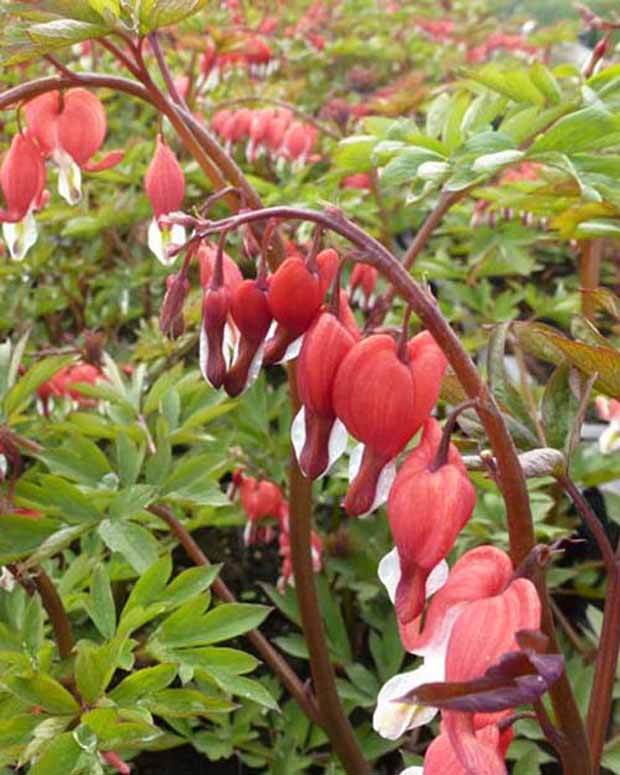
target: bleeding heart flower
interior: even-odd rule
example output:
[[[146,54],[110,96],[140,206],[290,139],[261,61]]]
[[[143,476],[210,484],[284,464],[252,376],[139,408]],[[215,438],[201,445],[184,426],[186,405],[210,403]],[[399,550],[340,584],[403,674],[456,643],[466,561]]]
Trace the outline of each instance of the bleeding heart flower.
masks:
[[[424,606],[426,580],[432,569],[450,552],[456,538],[471,516],[476,500],[476,494],[457,449],[451,443],[447,459],[436,467],[436,460],[442,435],[441,428],[436,420],[430,418],[426,421],[421,442],[411,453],[399,471],[391,490],[388,502],[388,514],[392,533],[398,551],[402,576],[397,589],[395,606],[400,629],[405,630],[418,617]]]
[[[178,338],[184,332],[185,326],[183,315],[183,306],[188,294],[190,290],[190,282],[182,271],[177,274],[169,275],[166,279],[166,293],[163,300],[160,315],[160,328],[163,333],[168,335],[174,339]]]
[[[536,630],[540,627],[541,607],[537,592],[532,582],[524,578],[517,578],[501,594],[472,602],[460,613],[453,626],[446,653],[446,682],[464,682],[483,676],[487,669],[507,653],[519,650],[515,634],[521,630]],[[505,764],[498,748],[476,735],[474,714],[456,711],[444,711],[443,716],[446,732],[458,759],[468,772],[474,772],[483,775],[503,775],[506,771]]]
[[[70,204],[75,204],[81,200],[81,169],[91,172],[102,171],[118,164],[124,155],[122,151],[112,151],[98,162],[91,162],[92,157],[100,150],[107,132],[107,122],[103,103],[93,94],[81,87],[61,92],[49,92],[33,99],[25,105],[24,110],[29,130],[45,155],[51,157],[59,169],[58,192]]]
[[[428,416],[438,397],[443,373],[447,361],[429,333],[424,332],[413,338],[405,347],[398,345],[391,336],[381,334],[371,336],[355,345],[346,356],[337,372],[334,388],[333,400],[336,414],[343,422],[350,433],[364,445],[359,471],[354,472],[344,504],[347,514],[358,516],[370,512],[386,500],[395,474],[393,461],[419,429]]]
[[[155,152],[146,173],[144,180],[144,187],[154,213],[154,217],[149,226],[148,235],[148,246],[162,264],[169,265],[173,263],[176,258],[167,256],[167,245],[172,244],[183,244],[185,240],[185,231],[183,227],[176,224],[171,227],[161,227],[159,223],[159,217],[181,210],[185,193],[185,180],[183,171],[174,153],[164,141],[161,134],[157,135]]]
[[[345,450],[347,438],[346,429],[336,417],[332,401],[333,385],[339,365],[357,340],[334,313],[326,310],[318,316],[304,338],[297,366],[297,381],[299,396],[302,406],[292,425],[292,439],[302,473],[308,478],[315,479],[323,475]]]
[[[277,587],[280,593],[284,593],[286,585],[294,586],[294,576],[292,564],[289,529],[289,513],[288,504],[286,501],[281,509],[280,520],[279,549],[279,553],[282,558],[282,562],[280,576],[277,583]],[[321,572],[323,565],[323,542],[321,537],[316,531],[312,530],[310,539],[313,570],[316,573]]]
[[[372,300],[372,296],[378,279],[378,272],[374,267],[361,263],[356,263],[352,271],[350,281],[350,296],[351,302],[359,300],[363,309],[368,309]]]
[[[280,488],[274,483],[267,480],[257,480],[253,477],[246,476],[241,472],[235,472],[233,478],[239,488],[241,503],[248,520],[244,532],[244,542],[246,546],[261,543],[270,543],[274,536],[274,531],[271,525],[258,524],[273,519],[279,519],[283,505],[285,502]]]
[[[3,224],[3,234],[6,240],[11,257],[15,260],[22,260],[37,239],[37,229],[33,211],[41,206],[45,183],[45,166],[40,151],[28,132],[15,135],[0,168],[0,184],[7,206],[7,210],[0,210],[0,220]]]
[[[225,390],[231,396],[237,396],[250,386],[258,375],[263,360],[264,342],[272,322],[272,317],[267,298],[267,280],[259,277],[255,280],[245,280],[236,286],[231,297],[231,316],[239,332],[239,347],[233,364],[228,371],[224,383]]]
[[[298,350],[294,352],[289,348],[310,326],[320,309],[326,292],[334,277],[339,263],[339,257],[335,250],[327,249],[319,252],[314,261],[306,261],[294,256],[287,258],[280,266],[271,279],[268,294],[268,301],[274,319],[278,325],[273,337],[267,342],[264,361],[267,365],[281,361],[285,356],[296,357]]]

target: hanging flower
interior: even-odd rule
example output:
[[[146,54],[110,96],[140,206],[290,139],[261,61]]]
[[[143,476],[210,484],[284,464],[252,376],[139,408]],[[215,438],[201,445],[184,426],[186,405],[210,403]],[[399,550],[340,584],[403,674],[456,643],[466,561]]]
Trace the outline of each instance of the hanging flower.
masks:
[[[161,134],[157,135],[155,153],[147,170],[144,181],[145,191],[149,199],[154,215],[148,230],[148,246],[162,264],[169,265],[175,261],[174,257],[169,258],[167,254],[167,245],[172,244],[183,244],[185,240],[185,231],[182,226],[176,224],[171,227],[162,227],[159,222],[160,217],[181,210],[185,194],[185,180],[183,171],[174,153],[164,141]]]
[[[28,132],[16,134],[0,168],[0,183],[6,204],[6,210],[0,210],[0,220],[3,225],[3,235],[7,243],[11,257],[18,261],[22,260],[37,239],[37,226],[32,212],[42,205],[46,177],[44,161],[38,148]]]
[[[75,204],[81,200],[81,170],[92,172],[102,171],[118,164],[124,155],[122,151],[112,151],[96,163],[91,159],[102,147],[107,131],[107,121],[103,104],[93,93],[81,88],[74,88],[64,92],[56,91],[47,93],[33,99],[25,105],[24,111],[28,128],[44,154],[59,167],[58,192],[70,204]]]

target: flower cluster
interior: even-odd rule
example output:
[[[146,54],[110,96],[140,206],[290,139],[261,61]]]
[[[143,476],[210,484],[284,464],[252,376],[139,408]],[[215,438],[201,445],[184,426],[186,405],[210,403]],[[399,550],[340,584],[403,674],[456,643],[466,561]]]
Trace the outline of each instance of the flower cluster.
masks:
[[[211,124],[213,130],[225,143],[228,149],[239,143],[245,143],[245,154],[248,161],[255,161],[260,155],[266,155],[275,160],[283,160],[297,166],[302,166],[319,158],[312,154],[318,138],[318,131],[316,127],[295,119],[293,112],[287,108],[270,108],[256,109],[243,108],[236,110],[223,109],[214,114]]]
[[[3,224],[3,233],[13,260],[22,260],[37,239],[37,228],[33,213],[44,205],[47,197],[45,190],[46,173],[45,160],[49,159],[58,169],[58,192],[71,205],[78,203],[81,197],[81,171],[97,172],[115,165],[122,159],[123,152],[114,150],[98,161],[92,161],[105,140],[107,125],[104,106],[96,96],[82,88],[74,88],[64,92],[56,91],[46,93],[29,101],[23,108],[27,127],[15,136],[0,168],[0,183],[7,208],[0,211],[0,220]]]
[[[205,80],[205,88],[210,89],[215,88],[221,81],[236,72],[244,74],[248,73],[254,77],[264,77],[269,75],[277,69],[279,63],[270,45],[263,36],[255,34],[248,34],[243,36],[234,46],[224,52],[218,52],[212,39],[209,39],[207,46],[200,59],[200,68]]]
[[[532,699],[534,695],[510,693],[499,679],[509,662],[523,659],[520,643],[523,632],[536,630],[540,627],[541,606],[535,587],[528,579],[515,577],[511,559],[502,551],[492,546],[482,546],[464,553],[448,574],[444,563],[426,579],[426,596],[431,598],[424,617],[420,615],[401,632],[406,650],[423,658],[421,666],[410,672],[394,676],[381,688],[373,720],[376,732],[389,739],[397,739],[406,731],[430,722],[438,710],[428,702],[420,703],[418,697],[424,697],[423,685],[476,682],[494,675],[497,679],[493,685],[496,692],[489,705],[478,699],[479,712],[457,701],[442,704],[442,722],[439,735],[427,749],[423,771],[424,775],[462,774],[499,775],[506,772],[504,757],[512,736],[511,728],[502,724],[512,714],[514,706]],[[379,573],[393,601],[397,601],[402,577],[398,554],[394,550],[381,561]],[[549,657],[542,676],[536,675],[532,685],[540,685],[540,694],[559,676],[556,657]],[[423,772],[418,767],[405,770],[408,775]]]
[[[38,387],[37,392],[44,414],[48,416],[53,400],[68,399],[80,406],[92,406],[97,402],[85,396],[77,386],[81,383],[93,385],[106,378],[100,369],[92,364],[86,363],[80,363],[64,367]]]
[[[244,531],[244,542],[246,546],[271,543],[278,533],[279,551],[282,561],[280,577],[278,581],[278,587],[282,592],[287,584],[294,586],[294,579],[290,546],[289,505],[277,484],[268,480],[259,480],[246,474],[239,468],[233,474],[230,495],[233,499],[238,490],[242,507],[247,517],[247,522]],[[311,536],[311,548],[314,571],[319,573],[322,568],[322,559],[323,543],[318,533],[313,530]]]

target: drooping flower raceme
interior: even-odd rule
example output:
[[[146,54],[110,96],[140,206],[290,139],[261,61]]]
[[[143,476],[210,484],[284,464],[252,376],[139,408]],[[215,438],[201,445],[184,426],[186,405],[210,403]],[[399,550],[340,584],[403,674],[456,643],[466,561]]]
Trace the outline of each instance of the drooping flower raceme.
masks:
[[[0,211],[0,221],[3,225],[3,235],[7,243],[11,257],[15,260],[22,260],[37,239],[37,229],[33,211],[41,206],[45,184],[45,164],[39,149],[28,132],[23,132],[15,135],[0,168],[0,183],[6,204],[6,209]]]
[[[181,210],[185,193],[185,180],[183,171],[174,153],[164,141],[161,134],[157,135],[155,152],[145,175],[144,183],[145,191],[149,199],[154,215],[148,230],[148,245],[152,252],[163,265],[171,265],[175,259],[167,256],[167,248],[168,244],[183,244],[185,240],[185,231],[182,225],[175,224],[171,227],[162,226],[159,221],[160,217]]]
[[[74,88],[63,92],[57,91],[46,93],[26,103],[24,111],[28,128],[44,155],[52,160],[59,168],[58,192],[70,204],[75,204],[81,200],[81,171],[98,172],[117,165],[123,156],[123,151],[112,151],[96,163],[91,158],[101,149],[107,132],[107,121],[103,103],[93,93],[81,88]]]

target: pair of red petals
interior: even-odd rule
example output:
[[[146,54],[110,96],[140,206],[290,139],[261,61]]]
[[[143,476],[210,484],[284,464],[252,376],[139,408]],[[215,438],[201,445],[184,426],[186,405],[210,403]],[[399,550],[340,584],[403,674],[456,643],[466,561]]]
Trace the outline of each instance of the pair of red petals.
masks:
[[[422,332],[408,342],[403,357],[394,338],[385,334],[372,335],[351,347],[338,369],[334,380],[332,397],[334,414],[343,422],[349,433],[365,446],[360,467],[351,484],[344,502],[345,509],[352,516],[364,515],[375,507],[381,475],[386,467],[405,447],[429,416],[438,399],[443,375],[447,364],[445,356],[428,332]]]
[[[103,104],[93,93],[81,88],[74,88],[62,93],[58,91],[49,92],[33,99],[25,105],[24,111],[29,132],[36,141],[45,156],[52,156],[58,149],[66,152],[79,167],[91,172],[101,171],[117,164],[123,157],[123,151],[112,151],[96,164],[90,161],[103,145],[107,130],[107,121]]]
[[[476,502],[476,493],[457,449],[450,443],[447,461],[434,471],[434,464],[442,435],[441,427],[435,419],[430,418],[426,421],[421,442],[410,454],[398,472],[389,496],[387,509],[391,530],[400,560],[401,577],[396,590],[395,605],[400,629],[406,631],[424,609],[426,581],[434,567],[449,554],[458,535],[471,516]]]

